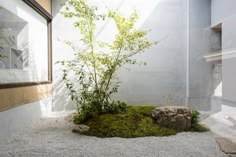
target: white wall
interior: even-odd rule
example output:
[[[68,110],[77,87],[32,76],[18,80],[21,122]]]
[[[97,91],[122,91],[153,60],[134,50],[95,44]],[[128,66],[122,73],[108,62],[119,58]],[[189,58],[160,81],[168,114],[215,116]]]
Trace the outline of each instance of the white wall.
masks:
[[[211,23],[211,0],[190,0],[190,4],[189,9],[190,10],[189,17],[189,47],[190,47],[189,54],[189,84],[190,82],[189,89],[189,105],[194,108],[202,110],[210,110],[210,98],[213,93],[212,84],[212,64],[206,62],[203,57],[207,54],[212,52],[212,49],[216,49],[212,45],[212,36],[214,35],[210,27]]]
[[[159,4],[156,5],[151,13],[145,19],[141,27],[143,29],[151,29],[152,31],[148,37],[152,40],[159,40],[164,39],[157,46],[152,48],[142,55],[138,56],[138,59],[145,61],[149,64],[144,67],[131,67],[130,71],[122,70],[120,75],[122,83],[118,97],[122,100],[126,101],[131,104],[145,104],[166,105],[167,101],[165,97],[170,95],[173,104],[183,105],[185,103],[186,83],[186,28],[187,24],[186,11],[186,1],[180,0],[172,1],[174,0],[161,0]],[[140,11],[141,15],[145,10]]]
[[[50,97],[42,100],[27,104],[8,110],[0,112],[0,139],[2,138],[6,138],[13,135],[23,129],[32,125],[33,122],[40,119],[42,117],[47,116],[47,114],[51,112],[52,108],[51,110],[52,98]]]
[[[236,1],[234,0],[229,0],[225,1],[219,0],[212,0],[212,4],[211,11],[212,17],[211,21],[212,25],[213,26],[219,23],[222,23],[222,51],[224,52],[233,51],[235,54],[230,57],[225,57],[227,58],[226,60],[223,56],[222,65],[222,104],[229,106],[231,106],[236,107],[236,84],[235,86],[236,78],[236,73],[233,71],[236,66],[236,57],[235,59],[236,50],[235,52],[236,46],[236,33],[235,28],[236,22],[236,9],[235,11]]]
[[[231,101],[235,103],[235,107],[236,105],[236,74],[235,70],[236,64],[236,58],[234,54],[234,57],[228,59],[224,59],[222,63],[223,79],[223,99],[227,101]],[[236,24],[236,16],[231,16],[231,17],[225,20],[224,21],[222,25],[222,47],[223,51],[231,50],[236,54],[236,32],[235,28]]]
[[[69,40],[73,41],[77,39],[79,34],[79,33],[73,26],[73,21],[67,20],[69,19],[64,19],[60,13],[60,12],[62,5],[66,0],[52,0],[52,13],[53,17],[52,26],[52,34],[53,40],[52,44],[53,56],[53,91],[54,95],[53,100],[53,111],[69,110],[74,108],[73,102],[72,104],[68,95],[68,92],[65,87],[62,80],[62,75],[60,67],[56,62],[61,60],[72,59],[73,55],[73,51],[69,48],[63,43],[63,40]]]
[[[235,7],[236,5],[236,1],[234,0],[229,0],[225,1],[219,0],[212,0],[212,4],[211,11],[212,17],[211,22],[213,26],[218,23],[222,23],[222,48],[223,52],[230,50],[231,50],[235,51],[236,47],[236,32],[235,28],[236,24],[236,11]],[[228,101],[232,102],[236,104],[236,84],[235,86],[236,78],[236,73],[233,71],[236,66],[236,61],[235,57],[230,59],[226,59],[222,61],[222,69],[223,95],[223,99],[227,102]]]
[[[212,15],[211,19],[211,23],[213,26],[221,22],[227,18],[231,16],[236,13],[236,8],[235,10],[236,2],[235,0],[211,0],[212,5],[211,6],[211,15]]]
[[[125,14],[129,14],[135,8],[141,16],[138,26],[143,29],[151,29],[152,31],[148,36],[150,40],[162,40],[159,45],[152,48],[138,57],[141,61],[145,61],[149,64],[144,67],[139,66],[131,67],[127,67],[131,70],[121,70],[119,76],[122,82],[119,93],[115,98],[125,101],[130,104],[166,104],[166,98],[163,97],[170,95],[173,99],[173,104],[184,104],[186,89],[186,43],[186,1],[180,0],[151,0],[147,1],[139,0],[116,0],[118,1],[103,0],[104,5],[102,5],[101,1],[93,1],[93,3],[97,3],[100,7],[108,6],[110,8],[117,9]],[[53,14],[54,18],[53,23],[53,55],[54,63],[59,60],[70,59],[73,52],[57,39],[79,40],[78,39],[79,32],[72,27],[72,21],[64,18],[58,13],[61,9],[62,0],[59,1],[53,0]],[[53,102],[54,110],[72,109],[72,104],[66,94],[66,90],[61,79],[60,67],[58,65],[54,65],[54,97]],[[104,25],[99,25],[99,34],[96,36],[100,39],[106,40],[114,33],[110,23],[109,22]]]

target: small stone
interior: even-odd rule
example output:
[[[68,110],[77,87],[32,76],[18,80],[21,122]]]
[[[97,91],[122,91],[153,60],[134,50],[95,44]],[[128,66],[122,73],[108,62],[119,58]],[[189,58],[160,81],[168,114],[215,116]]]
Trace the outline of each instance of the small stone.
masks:
[[[72,132],[77,133],[83,134],[89,131],[90,127],[86,125],[80,124],[82,125],[77,125],[73,130],[72,128]]]

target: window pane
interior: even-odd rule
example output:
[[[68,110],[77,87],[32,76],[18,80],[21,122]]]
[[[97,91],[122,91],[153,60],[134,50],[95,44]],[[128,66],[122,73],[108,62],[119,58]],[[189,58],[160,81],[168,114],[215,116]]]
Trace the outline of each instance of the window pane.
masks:
[[[39,81],[48,81],[48,43],[47,22],[44,18],[22,1],[16,0],[12,0],[8,1],[4,0],[0,0],[0,83],[32,82]]]

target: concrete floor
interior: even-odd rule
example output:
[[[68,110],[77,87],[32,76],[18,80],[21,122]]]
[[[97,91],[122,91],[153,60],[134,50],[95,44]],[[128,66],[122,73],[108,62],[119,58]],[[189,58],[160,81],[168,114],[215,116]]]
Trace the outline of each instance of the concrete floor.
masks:
[[[209,115],[209,117],[208,117],[201,122],[206,125],[210,128],[211,131],[220,136],[227,138],[233,142],[236,143],[236,108],[234,107],[233,107],[222,105],[221,110],[220,112],[214,113],[208,113]]]

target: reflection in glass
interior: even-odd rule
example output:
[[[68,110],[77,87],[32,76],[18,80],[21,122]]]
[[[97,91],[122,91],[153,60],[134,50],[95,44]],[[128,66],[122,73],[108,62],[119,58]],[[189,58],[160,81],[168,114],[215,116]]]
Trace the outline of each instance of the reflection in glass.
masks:
[[[23,60],[28,60],[26,54],[28,54],[28,22],[27,22],[9,11],[1,6],[0,7],[0,17],[1,15],[0,22],[0,69],[16,69],[23,70],[25,61]],[[29,64],[25,64],[26,67]]]
[[[48,81],[48,24],[47,20],[32,8],[23,1],[15,0],[5,1],[7,0],[0,0],[0,84],[5,83],[35,82]]]

